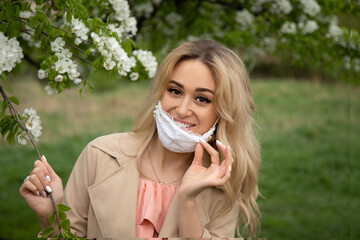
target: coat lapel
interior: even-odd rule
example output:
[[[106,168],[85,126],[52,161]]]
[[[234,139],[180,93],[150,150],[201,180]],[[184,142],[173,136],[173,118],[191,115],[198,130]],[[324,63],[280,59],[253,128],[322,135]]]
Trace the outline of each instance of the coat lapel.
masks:
[[[102,146],[94,146],[107,153],[121,163],[117,168],[112,167],[103,171],[102,174],[105,175],[103,179],[88,188],[89,197],[100,229],[102,237],[108,238],[121,236],[136,237],[136,213],[137,205],[138,185],[139,175],[136,158],[130,158],[123,155],[119,157],[119,153],[112,154],[110,150]]]

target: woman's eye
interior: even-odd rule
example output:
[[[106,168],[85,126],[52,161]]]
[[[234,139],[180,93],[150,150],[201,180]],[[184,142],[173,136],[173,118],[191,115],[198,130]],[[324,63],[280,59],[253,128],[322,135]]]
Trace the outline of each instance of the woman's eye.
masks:
[[[203,103],[211,103],[211,100],[207,98],[202,96],[198,96],[196,99],[196,101]]]
[[[166,89],[169,90],[167,91],[175,95],[180,95],[181,93],[181,91],[175,88],[170,88]]]

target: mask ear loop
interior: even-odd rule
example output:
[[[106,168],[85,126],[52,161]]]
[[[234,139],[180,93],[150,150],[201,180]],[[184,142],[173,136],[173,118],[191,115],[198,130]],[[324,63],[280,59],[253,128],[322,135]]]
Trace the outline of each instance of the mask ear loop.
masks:
[[[209,139],[208,142],[211,141],[215,140],[213,139],[214,135],[213,137],[215,130],[216,132],[216,125],[218,122],[220,118],[220,116],[219,116],[213,125],[210,129],[210,130],[213,129],[214,129],[213,133],[211,135],[208,139]]]
[[[218,117],[214,124],[212,128],[215,127],[218,122],[220,118],[220,116],[218,116]]]

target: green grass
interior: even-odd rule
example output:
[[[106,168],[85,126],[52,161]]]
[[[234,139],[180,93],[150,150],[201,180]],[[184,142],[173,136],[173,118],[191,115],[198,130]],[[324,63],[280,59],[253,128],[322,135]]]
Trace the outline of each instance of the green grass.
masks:
[[[360,112],[360,89],[337,84],[331,85],[294,81],[267,80],[251,82],[257,108],[255,117],[259,127],[257,134],[262,146],[262,163],[259,187],[264,198],[259,198],[258,202],[262,212],[260,236],[275,239],[360,239],[360,230],[357,226],[360,221],[360,150],[360,127],[359,122]],[[112,132],[132,130],[133,124],[132,120],[146,95],[146,82],[139,85],[129,83],[123,84],[110,91],[91,94],[85,94],[85,99],[81,100],[76,92],[65,93],[48,99],[37,84],[33,83],[30,88],[23,82],[17,82],[12,88],[22,90],[20,101],[23,107],[35,106],[42,119],[44,128],[44,133],[40,140],[39,146],[65,183],[76,159],[86,144],[95,137]],[[35,215],[20,196],[18,189],[31,169],[36,155],[30,146],[9,146],[0,140],[0,238],[34,238],[40,229]]]

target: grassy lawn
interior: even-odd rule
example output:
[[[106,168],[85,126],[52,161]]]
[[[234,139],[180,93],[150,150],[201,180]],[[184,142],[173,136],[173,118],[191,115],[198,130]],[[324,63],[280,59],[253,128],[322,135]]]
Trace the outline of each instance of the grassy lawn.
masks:
[[[255,117],[259,126],[257,134],[262,146],[262,157],[263,161],[260,177],[260,189],[263,197],[258,200],[262,213],[262,226],[259,236],[278,239],[360,239],[360,229],[356,226],[360,221],[360,150],[360,126],[359,122],[360,112],[360,89],[341,85],[328,85],[294,81],[267,80],[265,81],[253,81],[252,85],[257,108]],[[85,93],[84,99],[80,98],[78,92],[74,90],[48,98],[36,82],[18,81],[11,85],[20,97],[21,109],[32,106],[36,108],[43,122],[44,133],[40,138],[39,148],[62,178],[66,182],[77,157],[88,142],[98,136],[119,131],[130,131],[133,126],[133,119],[146,96],[147,83],[124,83],[113,89],[105,92]],[[40,228],[35,215],[20,196],[18,190],[25,176],[29,173],[37,156],[30,146],[8,146],[0,139],[0,238],[35,238]]]

